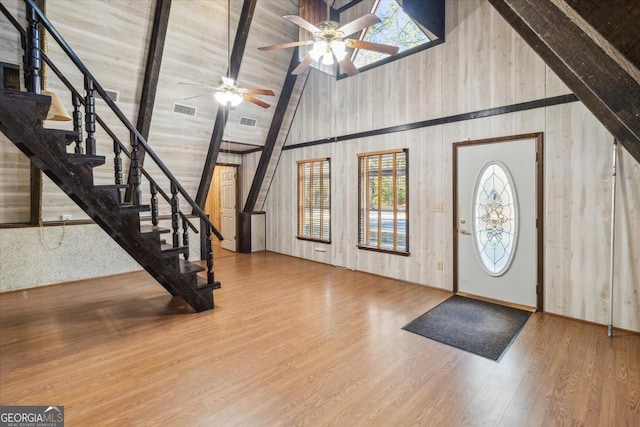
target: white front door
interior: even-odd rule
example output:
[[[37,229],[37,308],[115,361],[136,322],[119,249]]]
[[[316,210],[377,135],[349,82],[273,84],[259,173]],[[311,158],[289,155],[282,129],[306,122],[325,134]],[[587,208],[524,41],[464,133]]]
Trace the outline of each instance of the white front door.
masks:
[[[529,135],[525,138],[499,142],[483,141],[456,144],[456,185],[457,275],[457,288],[459,292],[514,304],[535,308],[537,304],[538,267],[537,228],[536,163],[537,137]]]
[[[225,239],[221,244],[222,248],[236,252],[236,167],[230,166],[219,166],[221,170],[221,232]]]

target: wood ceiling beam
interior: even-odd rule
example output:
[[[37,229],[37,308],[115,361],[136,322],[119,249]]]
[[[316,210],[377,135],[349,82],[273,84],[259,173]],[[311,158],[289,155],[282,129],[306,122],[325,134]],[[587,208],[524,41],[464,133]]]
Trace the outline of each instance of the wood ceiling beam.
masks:
[[[209,147],[195,201],[200,207],[204,207],[213,176],[214,169],[220,149],[226,124],[228,117],[228,107],[219,105],[217,112]],[[244,0],[243,7],[241,13],[231,54],[229,60],[229,67],[227,71],[227,77],[237,80],[241,63],[249,33],[250,28],[257,0]]]
[[[171,0],[157,0],[154,20],[147,59],[143,85],[137,121],[137,129],[145,139],[148,139],[153,110],[159,78],[164,47],[168,26],[170,14]],[[140,154],[140,163],[144,158],[144,149]]]
[[[287,73],[276,108],[266,139],[264,148],[261,154],[257,168],[243,211],[245,213],[252,213],[255,209],[256,203],[276,145],[281,128],[290,100],[298,76],[291,73],[299,65],[298,56],[298,49],[296,48],[293,53]],[[281,143],[284,144],[284,137]]]
[[[566,0],[567,5],[583,20],[589,25],[624,57],[633,64],[636,69],[640,69],[640,22],[640,6],[636,0],[585,1],[581,0]]]
[[[602,47],[551,1],[535,2],[524,0],[488,0],[505,19],[575,94],[594,115],[639,163],[640,161],[640,103],[640,83],[636,80]],[[626,26],[630,38],[636,23],[626,20],[622,23],[617,23],[622,32]],[[560,4],[564,0],[554,0]]]
[[[139,106],[136,127],[142,136],[148,141],[150,128],[158,84],[164,47],[169,21],[171,4],[171,0],[156,0],[156,5],[153,26],[148,51],[140,103]],[[139,149],[139,165],[143,166],[146,151],[142,145]],[[130,201],[131,195],[130,187],[126,190],[125,199]],[[129,172],[128,184],[131,184],[133,174]]]

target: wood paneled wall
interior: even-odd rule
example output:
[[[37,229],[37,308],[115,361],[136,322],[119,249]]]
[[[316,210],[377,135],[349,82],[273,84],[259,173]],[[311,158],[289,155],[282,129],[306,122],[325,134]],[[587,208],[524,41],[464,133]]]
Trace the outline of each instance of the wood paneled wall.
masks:
[[[2,187],[2,191],[0,191],[0,223],[28,223],[30,219],[30,163],[27,157],[10,141],[0,132],[0,180]]]
[[[545,311],[605,324],[608,320],[608,268],[611,185],[611,136],[580,102],[550,107],[293,150],[285,150],[266,201],[268,250],[446,289],[452,289],[452,172],[452,143],[460,141],[544,131],[545,156],[544,183],[545,223],[544,261]],[[289,137],[289,145],[358,132],[534,100],[570,92],[485,0],[447,2],[446,43],[338,82],[324,73],[312,72]],[[357,249],[357,153],[367,151],[409,147],[410,243],[411,257],[402,257]],[[620,160],[616,245],[615,326],[640,331],[640,238],[640,178],[640,166],[622,149]],[[318,244],[295,239],[295,161],[328,156],[332,159],[332,244],[323,253],[315,250]],[[430,211],[432,203],[443,203],[444,213]],[[444,262],[444,271],[436,270],[439,261]]]

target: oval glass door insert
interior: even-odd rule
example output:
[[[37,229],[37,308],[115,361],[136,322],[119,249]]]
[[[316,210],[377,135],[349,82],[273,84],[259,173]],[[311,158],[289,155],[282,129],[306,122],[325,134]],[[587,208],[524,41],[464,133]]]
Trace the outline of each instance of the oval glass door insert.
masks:
[[[492,276],[502,276],[508,269],[515,254],[517,240],[518,220],[517,213],[518,207],[515,186],[507,167],[499,161],[491,161],[482,168],[477,178],[473,197],[473,237],[475,250],[485,271]]]

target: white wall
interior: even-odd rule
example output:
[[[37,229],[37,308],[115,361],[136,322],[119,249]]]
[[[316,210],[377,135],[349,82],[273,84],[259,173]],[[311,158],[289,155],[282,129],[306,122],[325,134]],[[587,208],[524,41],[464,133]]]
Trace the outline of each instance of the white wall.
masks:
[[[141,270],[143,268],[96,224],[8,228],[0,228],[0,292],[31,288],[46,285]],[[190,260],[200,260],[200,243],[198,234],[190,233]],[[160,226],[171,230],[171,221],[163,220]]]

